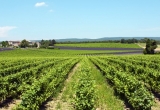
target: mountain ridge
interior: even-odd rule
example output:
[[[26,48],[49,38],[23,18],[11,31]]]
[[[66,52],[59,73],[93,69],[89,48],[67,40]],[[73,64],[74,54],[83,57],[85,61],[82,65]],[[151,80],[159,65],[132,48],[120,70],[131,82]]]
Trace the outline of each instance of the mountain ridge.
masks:
[[[78,42],[91,41],[101,41],[114,40],[128,39],[134,39],[132,38],[139,40],[146,38],[152,39],[160,41],[160,37],[104,37],[100,38],[93,39],[85,38],[72,38],[60,39],[56,39],[55,38],[56,42]],[[40,40],[30,40],[33,41],[42,41]]]
[[[58,42],[83,42],[87,41],[85,42],[89,41],[87,42],[96,41],[104,41],[113,40],[117,40],[126,39],[124,40],[130,39],[134,39],[132,38],[139,40],[146,38],[152,39],[155,40],[160,41],[160,37],[103,37],[101,38],[97,38],[93,39],[87,38],[73,38],[59,39],[55,39],[57,43]],[[30,41],[35,42],[39,42],[42,40],[28,40]],[[46,39],[49,40],[51,39]],[[1,40],[0,42],[2,42]]]

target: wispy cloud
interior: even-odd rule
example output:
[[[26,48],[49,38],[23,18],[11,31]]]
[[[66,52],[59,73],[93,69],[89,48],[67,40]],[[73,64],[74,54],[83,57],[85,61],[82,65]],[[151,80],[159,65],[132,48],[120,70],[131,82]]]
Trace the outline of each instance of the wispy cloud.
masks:
[[[4,27],[0,27],[0,37],[6,37],[8,32],[11,30],[16,29],[14,28],[18,28],[14,26],[2,26]]]
[[[49,6],[44,2],[39,2],[35,4],[35,8],[36,7]]]

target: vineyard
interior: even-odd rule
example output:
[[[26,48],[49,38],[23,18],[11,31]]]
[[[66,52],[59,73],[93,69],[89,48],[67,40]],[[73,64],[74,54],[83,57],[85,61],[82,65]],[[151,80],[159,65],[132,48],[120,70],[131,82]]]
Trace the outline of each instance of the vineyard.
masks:
[[[129,44],[115,43],[75,43],[71,44],[67,43],[68,44],[56,44],[56,46],[64,46],[79,47],[103,47],[106,48],[104,47],[115,48],[141,48],[136,44]]]
[[[126,109],[141,110],[160,110],[159,98],[160,100],[160,63],[160,56],[135,55],[127,56],[84,56],[76,54],[69,54],[58,53],[58,51],[52,52],[53,50],[46,51],[42,50],[32,51],[34,50],[22,50],[22,53],[17,54],[20,50],[15,51],[2,53],[0,59],[0,110],[6,110],[10,109],[17,110],[53,110],[57,109],[62,110],[89,110],[93,109],[106,110],[122,110]]]

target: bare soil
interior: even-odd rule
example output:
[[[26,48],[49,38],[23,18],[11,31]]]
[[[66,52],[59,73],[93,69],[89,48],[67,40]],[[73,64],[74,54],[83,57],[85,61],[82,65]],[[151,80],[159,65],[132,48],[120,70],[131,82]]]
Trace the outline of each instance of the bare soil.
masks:
[[[22,101],[18,99],[13,99],[15,100],[9,100],[4,104],[3,105],[5,106],[0,107],[0,110],[11,110]]]
[[[132,51],[136,50],[134,51],[142,50],[144,49],[138,48],[114,48],[100,47],[78,47],[64,46],[56,46],[55,48],[63,49],[70,50],[134,50]]]
[[[0,52],[4,51],[13,50],[13,48],[0,48]]]
[[[153,95],[154,93],[155,98],[154,102],[155,102],[154,106],[152,106],[152,110],[160,110],[160,93],[152,91]]]
[[[152,107],[151,109],[154,110],[160,110],[160,100],[157,98],[155,98],[155,103],[157,103],[153,106]]]

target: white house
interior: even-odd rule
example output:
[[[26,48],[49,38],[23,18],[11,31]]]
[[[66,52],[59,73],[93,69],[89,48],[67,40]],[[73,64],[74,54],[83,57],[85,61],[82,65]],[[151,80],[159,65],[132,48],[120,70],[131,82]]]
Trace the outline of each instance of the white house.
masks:
[[[19,41],[8,41],[8,42],[10,46],[19,47],[19,46],[21,42]]]
[[[37,48],[41,48],[40,47],[41,44],[39,42],[35,42],[37,43]]]
[[[10,46],[15,47],[19,47],[21,42],[22,41],[8,41],[9,45]],[[37,42],[28,41],[29,45],[29,46],[33,46],[35,42],[37,44],[37,48],[41,47],[40,46],[40,44],[41,43]]]

